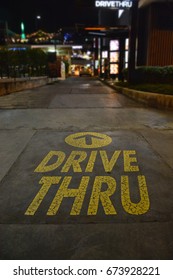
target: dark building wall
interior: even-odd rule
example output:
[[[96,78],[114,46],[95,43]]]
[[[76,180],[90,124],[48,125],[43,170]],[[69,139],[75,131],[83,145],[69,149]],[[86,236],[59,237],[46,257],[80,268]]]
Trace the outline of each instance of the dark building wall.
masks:
[[[129,11],[128,9],[124,10],[121,16],[119,18],[118,15],[118,9],[114,9],[102,8],[98,10],[98,24],[101,25],[109,27],[128,26],[129,24]]]
[[[168,3],[155,3],[145,8],[139,10],[139,22],[138,45],[138,55],[137,64],[140,65],[158,66],[173,65],[173,3]]]
[[[138,51],[137,60],[137,66],[146,65],[147,59],[148,42],[149,30],[149,8],[142,8],[144,9],[139,9],[138,24],[138,34],[137,47]]]
[[[172,65],[173,65],[173,32],[169,31],[168,31],[153,29],[151,32],[150,36],[149,49],[148,54],[147,65],[159,66]]]
[[[147,62],[148,65],[157,65],[162,66],[169,65],[173,64],[173,4],[159,3],[161,4],[155,4],[151,5],[150,17],[151,17],[150,21],[151,25],[149,34]]]
[[[118,17],[118,12],[117,10],[113,10],[104,8],[100,9],[99,8],[98,15],[98,23],[99,25],[108,26],[115,26],[117,25]]]

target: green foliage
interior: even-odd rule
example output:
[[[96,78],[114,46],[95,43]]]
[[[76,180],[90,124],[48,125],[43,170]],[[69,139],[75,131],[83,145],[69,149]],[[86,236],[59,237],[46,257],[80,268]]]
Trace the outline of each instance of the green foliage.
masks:
[[[130,88],[136,90],[148,92],[164,94],[169,95],[173,95],[173,84],[166,84],[162,83],[148,84],[149,83],[143,84],[133,84],[133,85],[126,82],[116,82],[115,86],[116,85],[121,87],[125,87]]]
[[[128,78],[128,70],[129,72],[128,68],[125,68],[122,70],[123,80],[126,80],[127,82]]]
[[[162,67],[156,66],[141,66],[136,68],[135,71],[135,81],[136,85],[138,83],[168,83],[173,84],[173,67],[172,65],[170,66],[166,66]],[[125,80],[128,80],[128,70],[127,68],[123,70],[123,76]]]
[[[47,55],[43,50],[39,49],[14,50],[8,50],[4,48],[5,49],[0,49],[0,76],[14,77],[31,76],[41,76],[46,75],[47,67]]]
[[[5,73],[6,73],[7,76],[9,76],[8,65],[8,51],[5,49],[1,49],[0,52],[0,76],[2,77],[4,72]]]
[[[28,52],[28,62],[30,65],[37,66],[41,66],[46,65],[47,61],[47,56],[45,52],[40,49],[29,49]]]

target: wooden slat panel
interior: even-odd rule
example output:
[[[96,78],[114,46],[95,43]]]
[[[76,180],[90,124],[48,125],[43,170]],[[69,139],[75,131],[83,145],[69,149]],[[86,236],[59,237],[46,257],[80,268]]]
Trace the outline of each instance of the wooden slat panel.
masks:
[[[172,31],[168,31],[152,29],[149,37],[148,54],[148,59],[147,64],[150,65],[156,66],[157,65],[162,66],[169,65],[173,65],[173,33]]]

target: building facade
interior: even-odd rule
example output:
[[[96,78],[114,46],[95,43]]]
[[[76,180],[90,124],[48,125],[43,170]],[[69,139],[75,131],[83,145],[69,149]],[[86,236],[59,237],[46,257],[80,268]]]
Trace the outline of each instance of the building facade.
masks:
[[[107,76],[114,77],[118,76],[121,80],[121,73],[124,68],[128,67],[132,70],[139,66],[162,66],[173,65],[173,0],[140,0],[126,1],[120,0],[122,1],[97,1],[99,18],[98,26],[105,26],[105,31],[100,31],[98,42],[98,55],[96,55],[96,60],[99,59],[99,72],[101,76]],[[110,5],[117,5],[118,2],[119,7],[113,7]]]
[[[139,1],[138,18],[138,35],[137,39],[138,45],[137,51],[138,55],[137,60],[137,65],[160,66],[173,65],[173,0],[163,1],[141,0]]]

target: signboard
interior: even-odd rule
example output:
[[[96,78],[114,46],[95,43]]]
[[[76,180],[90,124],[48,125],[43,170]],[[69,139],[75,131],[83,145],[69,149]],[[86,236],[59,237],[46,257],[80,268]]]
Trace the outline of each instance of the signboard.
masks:
[[[127,9],[132,7],[133,1],[131,0],[116,1],[116,0],[115,1],[111,0],[107,1],[109,0],[105,0],[99,1],[100,0],[96,1],[95,2],[95,7],[112,8],[116,8]]]

